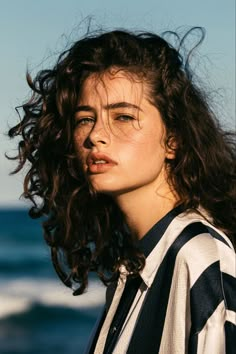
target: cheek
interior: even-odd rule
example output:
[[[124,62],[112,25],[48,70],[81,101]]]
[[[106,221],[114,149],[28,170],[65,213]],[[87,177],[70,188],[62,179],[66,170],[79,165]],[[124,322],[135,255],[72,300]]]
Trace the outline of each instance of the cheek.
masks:
[[[130,140],[125,143],[124,141],[122,144],[118,144],[117,149],[118,155],[117,153],[118,159],[122,164],[120,164],[127,167],[125,168],[143,168],[140,166],[142,166],[146,165],[153,156],[153,150],[151,144],[141,140],[141,138],[138,142],[137,139],[128,139]]]
[[[162,168],[165,163],[165,158],[166,156],[165,149],[161,140],[160,137],[153,137],[153,135],[148,135],[145,139],[141,141],[135,146],[131,147],[131,152],[130,152],[135,159],[136,169],[137,167],[137,172],[141,169],[151,172],[152,171],[158,171]]]
[[[76,155],[77,158],[84,172],[85,172],[87,168],[86,161],[86,150],[84,146],[84,139],[83,139],[80,137],[76,136],[75,138],[74,136],[74,148]]]
[[[74,134],[73,138],[74,146],[76,152],[82,152],[85,143],[86,137],[80,134]]]

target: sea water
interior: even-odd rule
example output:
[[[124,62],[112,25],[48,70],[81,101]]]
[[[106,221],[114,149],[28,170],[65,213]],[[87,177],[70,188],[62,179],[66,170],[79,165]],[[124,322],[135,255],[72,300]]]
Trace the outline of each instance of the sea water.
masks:
[[[83,295],[74,297],[71,290],[63,285],[55,273],[50,260],[50,251],[43,239],[41,226],[39,221],[30,219],[25,209],[6,209],[0,208],[0,354],[82,354],[84,351],[95,323],[104,306],[105,290],[97,278],[92,277],[88,291]]]

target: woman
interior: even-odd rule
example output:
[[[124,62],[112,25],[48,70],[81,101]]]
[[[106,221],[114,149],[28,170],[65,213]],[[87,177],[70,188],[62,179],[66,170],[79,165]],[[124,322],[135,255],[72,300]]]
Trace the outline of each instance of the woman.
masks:
[[[29,161],[30,167],[24,181],[24,196],[35,203],[30,213],[34,217],[45,215],[49,218],[44,222],[45,238],[52,251],[52,260],[58,275],[67,286],[79,285],[74,294],[82,294],[87,286],[89,271],[96,271],[104,283],[108,285],[106,306],[88,349],[89,353],[150,353],[172,354],[183,353],[214,354],[233,353],[233,334],[236,328],[235,313],[235,254],[233,248],[235,241],[235,153],[233,137],[222,130],[207,102],[205,94],[194,82],[194,76],[180,54],[182,41],[177,51],[161,37],[150,33],[137,34],[124,31],[114,31],[86,36],[61,55],[54,69],[41,71],[33,82],[28,74],[28,82],[33,92],[31,99],[23,105],[24,119],[8,133],[11,137],[19,135],[24,137],[19,144],[18,171]]]

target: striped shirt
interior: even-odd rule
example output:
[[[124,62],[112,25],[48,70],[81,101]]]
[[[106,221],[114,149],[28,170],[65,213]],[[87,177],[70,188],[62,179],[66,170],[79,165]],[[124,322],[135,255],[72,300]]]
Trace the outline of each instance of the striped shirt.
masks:
[[[113,330],[114,319],[119,317],[119,303],[123,301],[126,286],[129,275],[124,267],[120,267],[120,275],[114,293],[108,287],[107,311],[98,325],[96,338],[86,353],[142,354],[236,354],[236,259],[232,244],[228,238],[197,213],[183,213],[180,208],[175,208],[154,226],[140,242],[140,247],[146,257],[146,263],[144,268],[140,273],[141,280],[134,295],[115,341],[110,340]],[[109,340],[113,347],[107,346]],[[111,291],[112,296],[108,296]]]

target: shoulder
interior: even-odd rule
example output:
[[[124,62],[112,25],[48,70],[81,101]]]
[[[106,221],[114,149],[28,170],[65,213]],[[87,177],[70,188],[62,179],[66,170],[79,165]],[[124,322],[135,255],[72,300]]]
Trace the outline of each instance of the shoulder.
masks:
[[[221,272],[229,274],[235,277],[235,272],[236,266],[235,262],[236,258],[234,249],[230,241],[224,233],[216,228],[208,221],[204,217],[197,213],[184,213],[176,217],[172,225],[172,231],[178,228],[178,233],[175,238],[169,249],[170,255],[175,254],[176,258],[176,266],[186,268],[192,285],[203,273],[208,272],[210,275],[213,270],[219,274]]]
[[[204,216],[195,212],[184,212],[177,216],[170,225],[169,232],[168,233],[174,234],[172,244],[170,248],[177,249],[178,252],[182,252],[188,258],[190,255],[194,257],[194,255],[203,256],[210,256],[214,253],[217,254],[220,259],[221,255],[223,257],[225,252],[235,255],[235,252],[232,244],[228,237],[222,231],[218,229],[210,222],[210,218]]]
[[[177,280],[181,273],[186,275],[185,280],[188,285],[192,325],[193,331],[196,333],[209,326],[218,328],[221,322],[222,325],[228,321],[234,323],[231,318],[235,318],[236,302],[235,298],[236,282],[236,255],[229,239],[219,230],[205,220],[196,220],[192,223],[188,224],[177,238],[187,234],[187,240],[180,249],[176,258],[176,266],[179,272],[176,272]]]

